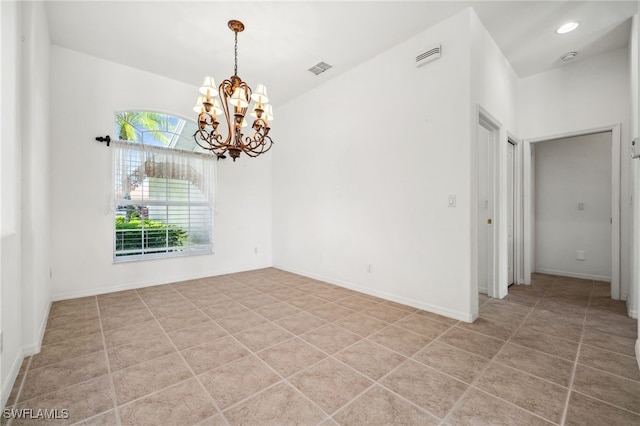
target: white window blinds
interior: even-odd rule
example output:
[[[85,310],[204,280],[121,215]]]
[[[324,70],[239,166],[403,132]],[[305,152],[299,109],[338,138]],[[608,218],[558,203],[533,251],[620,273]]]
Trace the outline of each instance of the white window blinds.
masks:
[[[118,261],[145,258],[207,253],[212,252],[213,244],[213,208],[215,185],[215,164],[214,155],[195,153],[115,140],[112,145],[114,158],[114,259]]]

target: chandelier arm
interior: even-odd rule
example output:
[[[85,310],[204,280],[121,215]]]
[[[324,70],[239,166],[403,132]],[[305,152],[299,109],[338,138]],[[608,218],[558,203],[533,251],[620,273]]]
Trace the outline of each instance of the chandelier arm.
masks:
[[[258,139],[256,138],[256,134],[251,137],[246,137],[245,140],[246,143],[244,145],[249,149],[253,150],[257,149],[261,146],[264,145],[265,135],[260,135],[262,136]]]
[[[224,145],[229,145],[232,139],[232,136],[235,132],[235,128],[232,129],[230,114],[229,109],[228,96],[228,91],[227,89],[232,87],[232,82],[227,79],[222,82],[219,87],[219,94],[227,126],[227,135],[223,144]]]
[[[242,87],[244,89],[247,95],[247,98],[250,102],[252,93],[253,93],[251,88],[246,82],[242,81],[241,80],[240,87]]]
[[[206,150],[212,151],[218,155],[223,154],[226,150],[226,146],[217,143],[211,141],[213,140],[217,142],[219,137],[220,139],[220,135],[216,136],[212,133],[200,130],[196,130],[193,136],[195,141],[197,145]],[[201,141],[206,142],[206,146],[201,143]],[[223,150],[220,153],[216,152],[218,150]]]
[[[267,152],[272,147],[273,143],[270,137],[265,134],[263,134],[260,142],[259,142],[248,137],[246,139],[248,144],[244,144],[245,149],[243,149],[244,152],[248,152],[257,153],[256,155]]]
[[[219,134],[217,134],[211,133],[209,136],[207,141],[210,146],[215,150],[216,149],[226,149],[226,145],[219,140],[223,137]]]
[[[268,136],[265,135],[265,139],[269,141],[267,145],[267,143],[263,143],[262,146],[266,148],[261,149],[261,153],[265,153],[271,149],[273,145],[273,143],[272,139]]]
[[[243,151],[247,156],[255,158],[256,157],[263,153],[260,151],[248,149],[244,149]]]
[[[196,131],[193,136],[196,143],[202,148],[207,150],[211,150],[212,148],[211,143],[210,143],[208,138],[203,135],[204,132],[201,130],[196,130]],[[203,145],[200,141],[202,140],[207,143],[207,146]]]
[[[267,136],[264,138],[269,140],[269,144],[261,144],[259,147],[263,148],[259,150],[258,150],[256,146],[256,149],[248,150],[244,150],[244,151],[248,156],[252,157],[256,157],[260,155],[269,151],[273,145],[273,143],[270,137]]]
[[[253,148],[263,144],[269,132],[270,128],[266,127],[262,119],[256,119],[252,127],[254,128],[255,132],[251,137],[246,138],[247,145],[251,146],[253,150]]]

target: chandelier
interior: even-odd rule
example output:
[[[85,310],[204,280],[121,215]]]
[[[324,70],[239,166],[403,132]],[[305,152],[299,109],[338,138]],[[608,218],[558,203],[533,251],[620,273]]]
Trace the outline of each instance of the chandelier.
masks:
[[[221,158],[226,158],[225,152],[229,154],[235,162],[242,152],[251,157],[255,157],[266,152],[271,148],[273,141],[268,135],[270,130],[269,122],[273,120],[273,111],[268,99],[266,87],[262,84],[258,84],[254,92],[237,74],[238,41],[238,33],[244,31],[244,24],[237,20],[230,20],[227,25],[235,33],[235,58],[234,75],[222,82],[216,90],[214,78],[209,76],[205,77],[194,111],[198,113],[198,128],[194,134],[195,142],[201,147],[211,151]],[[254,118],[251,136],[245,136],[242,130],[247,124],[245,117],[252,100],[253,106],[250,116]],[[224,140],[220,130],[219,114],[224,114],[227,130]]]

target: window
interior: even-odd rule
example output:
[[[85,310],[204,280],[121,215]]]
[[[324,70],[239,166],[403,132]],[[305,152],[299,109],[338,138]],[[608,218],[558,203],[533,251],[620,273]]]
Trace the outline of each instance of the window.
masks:
[[[197,123],[191,120],[187,120],[177,117],[161,113],[146,111],[124,111],[116,114],[115,125],[115,132],[120,140],[132,141],[146,145],[157,146],[161,146],[169,148],[190,151],[199,151],[200,149],[193,139],[193,135],[197,129]]]
[[[195,123],[173,116],[150,112],[121,112],[116,115],[116,132],[121,140],[113,142],[114,156],[114,260],[119,261],[196,254],[211,253],[213,246],[213,220],[212,209],[214,197],[215,171],[215,155],[197,152],[195,142],[189,142],[189,132],[195,131]]]

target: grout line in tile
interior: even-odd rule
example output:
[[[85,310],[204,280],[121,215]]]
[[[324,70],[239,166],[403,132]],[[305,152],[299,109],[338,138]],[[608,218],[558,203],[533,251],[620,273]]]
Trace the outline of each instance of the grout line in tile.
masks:
[[[259,356],[258,353],[273,347],[298,338],[298,336],[285,329],[275,322],[257,313],[254,309],[250,308],[251,311],[266,320],[266,322],[257,325],[246,330],[248,330],[269,323],[273,324],[277,327],[292,334],[293,336],[287,339],[272,345],[268,347],[262,348],[259,351],[255,352],[248,347],[235,336],[227,331],[224,327],[221,327],[229,336],[249,352],[249,356],[253,356],[280,378],[277,382],[248,396],[223,410],[214,402],[216,407],[228,423],[228,421],[224,415],[224,411],[227,411],[232,408],[240,405],[250,399],[255,397],[282,382],[286,383],[297,391],[302,394],[298,389],[289,382],[287,378],[283,376]],[[325,358],[309,365],[291,376],[294,376],[324,360]],[[213,399],[202,383],[198,374],[196,377],[201,386],[209,397]],[[317,348],[314,345],[301,339],[297,339],[315,348]],[[208,371],[211,371],[224,366],[220,366],[215,368],[201,373],[200,375],[204,374]],[[316,406],[318,405],[303,394],[303,396]],[[318,406],[321,411],[326,414],[327,413]],[[321,350],[325,355],[327,354]],[[291,315],[297,314],[297,312]],[[228,363],[223,365],[228,365]]]
[[[240,406],[249,400],[261,394],[266,392],[271,389],[280,384],[285,383],[290,385],[286,379],[280,378],[281,379],[268,386],[242,399],[227,407],[219,412],[223,414],[228,411]]]
[[[582,330],[580,336],[580,340],[578,344],[575,360],[574,360],[571,374],[569,384],[568,391],[565,402],[561,419],[561,425],[565,425],[567,417],[571,393],[572,393],[575,376],[581,352],[582,341],[584,337],[584,329],[586,322],[587,314],[587,310],[585,310],[582,323]],[[591,298],[591,294],[589,300],[589,302]]]
[[[493,338],[491,339],[499,340],[506,343],[509,339],[501,339],[501,338],[485,334],[478,331],[467,329],[456,325],[455,328],[463,331],[468,332],[484,337]],[[511,334],[513,335],[521,327],[519,327]]]
[[[313,366],[329,358],[334,360],[345,366],[354,372],[366,378],[372,382],[369,386],[353,398],[345,403],[334,412],[328,415],[332,420],[334,416],[369,390],[375,386],[378,385],[389,391],[422,411],[438,419],[438,417],[421,407],[383,385],[380,381],[403,364],[408,360],[413,359],[392,349],[373,341],[369,341],[369,342],[403,356],[405,359],[377,380],[373,380],[361,372],[337,358],[334,355],[358,343],[369,339],[363,338],[345,347],[333,354],[329,354],[319,348],[317,348],[328,356],[324,359],[316,362],[310,365],[289,377],[293,377],[309,369]],[[294,385],[289,382],[288,378],[284,378],[284,380],[297,390],[299,391]],[[387,327],[391,325],[390,323]]]
[[[104,411],[100,413],[95,414],[91,416],[78,421],[71,424],[71,426],[76,426],[88,421],[94,420],[108,412],[111,411],[117,412],[117,410],[115,407]],[[116,416],[117,418],[117,414],[115,414]]]
[[[315,402],[309,397],[305,394],[299,389],[291,383],[288,379],[284,379],[285,384],[286,383],[293,388],[296,393],[297,393],[312,404],[317,407],[320,411],[326,415],[326,417],[331,417],[331,413],[329,413],[323,409],[320,405]],[[301,372],[297,373],[296,374],[296,375],[300,373]]]
[[[27,375],[31,369],[30,370],[30,365],[32,360],[32,356],[29,356],[29,358],[27,362],[27,366],[24,373],[23,374],[21,382],[19,385],[18,391],[15,397],[13,402],[13,406],[17,406],[18,402],[22,402],[20,399],[23,387],[26,381],[27,377]]]
[[[573,366],[569,382],[569,386],[562,386],[567,390],[564,407],[562,413],[560,424],[564,425],[569,404],[569,399],[571,395],[571,391],[573,384],[573,380],[575,373],[576,365],[580,351],[580,343],[578,343],[578,347],[576,351],[576,355],[573,361]],[[507,344],[511,342],[511,338],[522,328],[529,317],[531,316],[535,309],[545,297],[553,286],[553,284],[547,288],[547,290],[544,295],[538,299],[536,303],[527,314],[518,327],[507,340]],[[561,386],[557,384],[538,376],[519,369],[516,369],[532,376],[556,385]],[[582,342],[582,335],[584,332],[584,323],[586,319],[586,309],[582,320],[583,326],[580,335],[580,339]],[[542,333],[553,337],[560,338],[546,333]],[[544,420],[551,421],[548,418]],[[566,339],[562,339],[564,340],[573,341]],[[512,343],[520,346],[517,343]],[[536,350],[536,349],[529,348],[529,349]],[[559,357],[555,358],[564,359]]]
[[[115,390],[115,386],[113,381],[113,377],[111,371],[110,362],[107,350],[106,339],[102,323],[102,319],[99,307],[99,302],[96,296],[96,307],[98,314],[98,320],[101,334],[104,353],[105,360],[106,364],[107,372],[109,379],[111,397],[117,425],[121,425],[121,421],[117,407],[117,398]]]
[[[10,407],[2,407],[5,408],[17,408],[18,401],[20,400],[20,396],[22,391],[22,389],[27,378],[27,374],[29,371],[30,364],[31,362],[32,356],[27,357],[29,358],[27,362],[27,366],[24,373],[17,393],[13,402],[13,405]],[[10,417],[7,422],[7,426],[12,426],[12,423],[14,419],[13,417]]]
[[[585,364],[578,362],[579,365],[588,368],[604,373],[610,375],[617,377],[621,379],[628,380],[636,383],[640,382],[640,380],[633,379],[622,375],[598,368],[591,365]],[[620,354],[613,352],[618,355],[622,355],[624,354]],[[628,357],[632,359],[634,358],[632,357]],[[583,346],[587,346],[585,345],[583,344]]]
[[[452,406],[448,412],[443,418],[443,422],[446,422],[451,415],[458,407],[472,388],[476,390],[475,386],[479,380],[481,378],[492,363],[494,359],[500,351],[498,351],[487,363],[476,375],[471,382],[456,402]],[[449,345],[445,342],[439,342],[458,349],[461,349],[453,346],[454,345]],[[461,350],[474,355],[481,356],[462,349]],[[506,345],[506,341],[502,346]],[[486,357],[482,357],[486,359]]]
[[[595,396],[590,395],[580,391],[574,390],[572,392],[576,393],[581,395],[608,405],[629,413],[637,416],[640,417],[640,410],[638,411],[633,411],[610,402],[601,399]]]
[[[505,400],[495,395],[493,395],[477,387],[478,382],[484,375],[487,369],[494,363],[497,356],[510,340],[512,336],[516,334],[518,330],[520,330],[528,317],[532,314],[534,308],[538,302],[536,304],[530,308],[518,326],[507,340],[505,340],[503,345],[500,349],[478,373],[471,382],[465,391],[448,412],[444,419],[445,422],[458,407],[472,388],[473,389],[479,391],[496,398],[512,406],[530,413],[542,419],[542,417],[523,408],[511,402]],[[544,419],[546,421],[550,420]],[[465,351],[470,353],[469,351]]]
[[[541,377],[537,375],[521,369],[502,363],[495,359],[490,362],[493,364],[497,364],[503,369],[508,369],[515,370],[526,375],[543,381],[555,386],[568,390],[570,388],[567,386],[561,385],[548,379]]]
[[[444,421],[448,414],[448,413],[442,418],[422,407],[398,393],[387,387],[383,384],[378,381],[376,384],[381,387],[385,390],[393,394],[400,399],[408,403],[423,412],[431,416],[440,421]],[[392,370],[395,371],[398,367],[404,363],[404,361]],[[467,392],[467,388],[465,391],[460,398]],[[465,383],[466,386],[470,386],[468,385]]]
[[[115,409],[117,413],[120,408],[128,406],[134,403],[147,398],[155,395],[167,389],[175,387],[194,378],[192,377],[187,378],[171,384],[167,386],[154,390],[154,391],[136,398],[119,405],[116,405]],[[117,414],[118,418],[119,420],[119,414]],[[167,356],[169,355],[164,355]]]
[[[470,388],[473,387],[473,389],[477,391],[485,394],[489,396],[497,399],[501,401],[506,405],[516,408],[545,421],[546,422],[556,425],[560,425],[560,423],[555,422],[544,417],[538,414],[528,410],[525,408],[521,407],[514,403],[500,397],[492,394],[480,388],[474,386],[470,386]]]
[[[420,406],[408,399],[402,395],[394,391],[383,384],[382,381],[393,373],[398,369],[405,363],[410,360],[416,362],[416,360],[405,356],[407,358],[392,369],[387,373],[376,380],[373,386],[377,385],[390,392],[401,399],[422,411],[439,420],[444,420],[445,417],[441,418],[428,410]],[[468,384],[463,382],[464,386],[469,386]],[[434,370],[439,372],[445,374],[438,370]],[[459,378],[455,380],[460,381]]]
[[[568,362],[573,363],[575,359],[573,360],[556,355],[552,354],[533,348],[523,345],[514,341],[508,340],[506,343],[526,349],[526,350],[538,352],[543,354],[549,356]],[[547,336],[551,337],[569,342],[573,343],[577,342],[550,335]],[[547,334],[545,333],[539,333],[542,334]]]
[[[137,399],[140,399],[148,397],[165,389],[173,387],[179,384],[188,381],[194,377],[200,386],[202,392],[207,396],[214,406],[218,413],[222,413],[218,405],[212,395],[208,392],[199,378],[198,375],[196,375],[191,366],[184,357],[182,353],[177,347],[164,328],[160,323],[157,318],[155,314],[149,309],[153,317],[157,322],[165,336],[169,341],[188,369],[191,373],[192,377],[190,377],[184,380],[170,385],[156,391],[151,394],[145,395]],[[148,306],[143,299],[143,302],[148,309]],[[198,310],[204,314],[201,309],[196,307]],[[226,332],[227,329],[222,328]],[[130,401],[130,403],[134,401]]]

